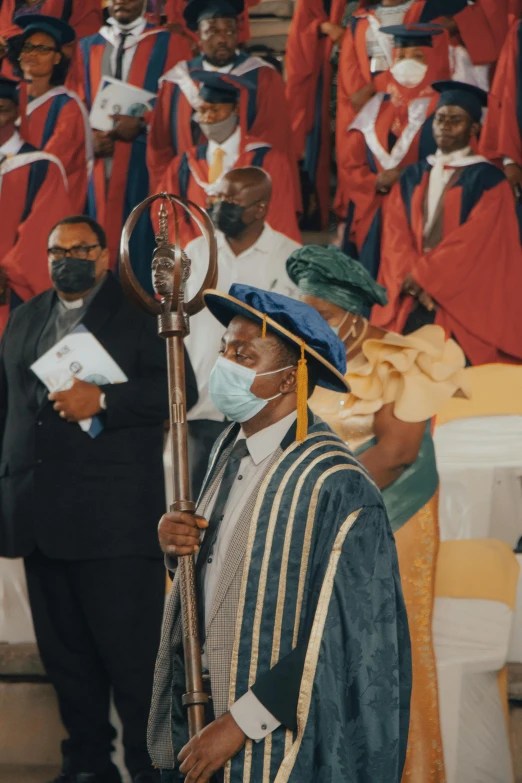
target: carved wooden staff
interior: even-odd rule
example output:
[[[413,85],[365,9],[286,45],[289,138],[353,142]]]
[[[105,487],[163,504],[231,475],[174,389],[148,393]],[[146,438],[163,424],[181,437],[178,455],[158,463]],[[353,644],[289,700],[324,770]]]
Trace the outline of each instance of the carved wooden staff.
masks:
[[[170,422],[172,444],[174,502],[170,507],[171,511],[195,512],[195,504],[191,498],[188,459],[184,352],[184,337],[189,334],[189,317],[204,309],[203,291],[208,288],[214,288],[217,282],[217,246],[213,226],[206,212],[193,203],[165,193],[150,197],[137,206],[130,215],[123,230],[121,242],[121,282],[130,299],[146,312],[157,316],[159,335],[166,339],[168,371]],[[182,701],[188,712],[189,733],[191,738],[205,726],[205,708],[208,698],[203,689],[196,592],[194,555],[179,557],[186,690]],[[160,228],[156,238],[157,247],[152,257],[152,275],[153,287],[160,300],[149,295],[138,282],[131,266],[129,250],[130,237],[139,219],[157,199],[161,200],[159,215]],[[178,208],[187,213],[207,239],[209,250],[209,262],[206,275],[198,295],[185,303],[185,284],[190,275],[190,260],[179,244]],[[169,243],[169,215],[166,204],[171,203],[175,222],[175,243]]]

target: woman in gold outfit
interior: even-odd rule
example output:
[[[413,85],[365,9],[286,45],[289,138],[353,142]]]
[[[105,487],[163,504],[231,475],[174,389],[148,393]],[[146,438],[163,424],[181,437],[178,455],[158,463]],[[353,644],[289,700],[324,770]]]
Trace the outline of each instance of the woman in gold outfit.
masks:
[[[347,257],[336,247],[306,246],[295,251],[286,262],[290,279],[299,287],[302,299],[320,312],[345,344],[347,353],[347,376],[352,392],[346,395],[320,390],[311,398],[311,407],[354,451],[382,491],[397,545],[402,584],[407,608],[412,647],[413,677],[409,741],[403,780],[409,783],[443,783],[445,777],[438,707],[437,677],[432,640],[432,620],[435,570],[439,541],[438,518],[438,478],[429,421],[447,400],[457,394],[467,396],[464,353],[453,340],[447,340],[441,327],[429,325],[405,337],[371,326],[365,316],[374,304],[386,304],[386,291],[373,280],[360,263]]]

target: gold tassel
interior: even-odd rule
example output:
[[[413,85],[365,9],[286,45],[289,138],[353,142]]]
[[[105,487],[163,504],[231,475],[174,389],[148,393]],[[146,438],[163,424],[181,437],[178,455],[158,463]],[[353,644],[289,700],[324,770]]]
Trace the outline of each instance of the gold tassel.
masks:
[[[307,362],[305,354],[305,345],[303,341],[301,344],[301,357],[298,363],[297,374],[297,422],[296,441],[303,442],[307,436],[308,428],[308,373]]]
[[[266,339],[267,327],[267,315],[263,313],[262,336],[261,334],[262,339]]]

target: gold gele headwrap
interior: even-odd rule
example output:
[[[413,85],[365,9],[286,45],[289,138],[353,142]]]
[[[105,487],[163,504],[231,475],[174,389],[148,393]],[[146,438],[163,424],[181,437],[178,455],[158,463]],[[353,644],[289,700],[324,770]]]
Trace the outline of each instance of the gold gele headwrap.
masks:
[[[297,372],[297,422],[296,439],[299,443],[304,441],[308,432],[308,371],[307,360],[305,354],[305,343],[301,340],[301,357],[298,363]]]

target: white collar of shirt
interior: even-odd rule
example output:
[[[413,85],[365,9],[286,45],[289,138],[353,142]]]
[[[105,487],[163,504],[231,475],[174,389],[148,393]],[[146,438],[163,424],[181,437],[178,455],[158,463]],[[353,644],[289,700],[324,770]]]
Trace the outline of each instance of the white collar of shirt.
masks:
[[[82,298],[70,301],[65,300],[59,296],[59,301],[61,305],[67,310],[81,309],[84,303],[84,299]]]
[[[2,145],[0,145],[0,154],[7,156],[12,156],[18,154],[24,142],[19,133],[15,130],[12,136]]]
[[[253,252],[256,252],[268,255],[273,249],[274,239],[274,230],[266,223],[264,223],[264,228],[257,240],[250,246],[244,250],[238,255],[236,255],[227,240],[224,234],[220,231],[216,231],[218,250],[225,251],[226,254],[231,256],[237,260],[241,259]]]
[[[445,154],[439,149],[436,150],[435,155],[436,164],[439,163],[445,166],[449,165],[466,157],[471,154],[471,148],[468,146],[464,148],[450,153]]]
[[[125,42],[125,49],[135,45],[139,38],[145,30],[148,21],[143,17],[139,17],[137,20],[127,25],[119,24],[114,18],[109,18],[104,29],[105,37],[113,46],[117,47],[119,43],[119,39],[122,33],[129,35]]]
[[[206,71],[210,71],[224,73],[229,73],[233,70],[235,63],[233,62],[221,67],[217,67],[208,62],[204,57],[203,60],[203,69]],[[239,54],[239,50],[236,50],[236,58]]]
[[[217,144],[214,140],[209,140],[207,151],[207,161],[210,166],[213,159],[215,151],[219,148],[225,153],[223,163],[223,174],[233,168],[239,157],[239,151],[241,139],[241,133],[239,124],[234,132],[226,141],[221,144]]]
[[[293,412],[277,422],[267,427],[246,439],[246,444],[250,455],[255,465],[258,465],[277,450],[290,428],[297,418],[297,411]],[[246,438],[242,428],[236,440]]]

